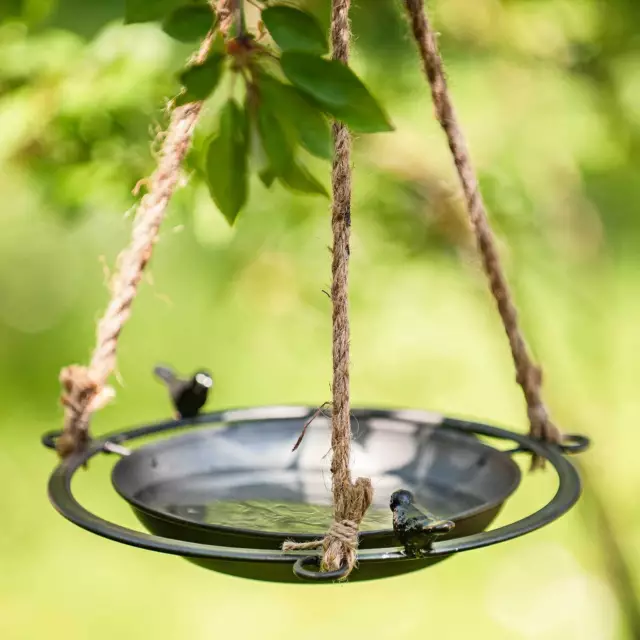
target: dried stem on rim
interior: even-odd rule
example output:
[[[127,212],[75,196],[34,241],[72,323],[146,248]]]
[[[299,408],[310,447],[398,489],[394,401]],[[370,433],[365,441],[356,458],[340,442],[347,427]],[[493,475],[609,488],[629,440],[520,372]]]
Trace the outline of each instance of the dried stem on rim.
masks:
[[[424,0],[404,0],[414,38],[422,60],[424,71],[430,86],[437,117],[446,135],[465,197],[468,215],[474,232],[486,275],[508,338],[516,370],[516,379],[524,394],[527,405],[531,436],[549,442],[557,443],[561,438],[560,431],[550,419],[541,395],[542,377],[541,369],[533,361],[518,323],[517,313],[500,260],[495,240],[491,229],[475,171],[472,164],[467,144],[456,114],[448,89],[442,60],[438,48],[437,39],[425,12]],[[532,461],[532,470],[543,465],[543,459],[534,457]]]

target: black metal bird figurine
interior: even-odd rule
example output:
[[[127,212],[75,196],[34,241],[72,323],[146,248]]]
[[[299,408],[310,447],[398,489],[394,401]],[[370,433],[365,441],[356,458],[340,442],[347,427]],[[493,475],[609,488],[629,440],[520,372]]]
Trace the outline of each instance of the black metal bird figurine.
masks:
[[[452,521],[439,519],[429,512],[422,512],[415,506],[413,494],[406,490],[397,490],[391,496],[390,505],[393,515],[393,525],[396,536],[404,546],[406,555],[413,557],[420,557],[428,553],[435,538],[451,531],[455,525]]]
[[[209,391],[213,385],[213,380],[209,372],[203,370],[196,372],[189,380],[184,380],[177,377],[173,370],[165,366],[156,366],[154,370],[155,375],[167,385],[178,418],[193,418],[197,416],[207,400]]]

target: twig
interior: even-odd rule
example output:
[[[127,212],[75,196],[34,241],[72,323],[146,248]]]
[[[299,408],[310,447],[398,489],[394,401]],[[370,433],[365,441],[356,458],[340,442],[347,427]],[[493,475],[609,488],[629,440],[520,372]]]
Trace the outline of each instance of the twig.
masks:
[[[301,432],[295,444],[292,449],[292,453],[296,451],[300,445],[306,433],[308,427],[323,410],[327,406],[332,404],[328,401],[322,404],[314,413],[310,419],[305,423]]]

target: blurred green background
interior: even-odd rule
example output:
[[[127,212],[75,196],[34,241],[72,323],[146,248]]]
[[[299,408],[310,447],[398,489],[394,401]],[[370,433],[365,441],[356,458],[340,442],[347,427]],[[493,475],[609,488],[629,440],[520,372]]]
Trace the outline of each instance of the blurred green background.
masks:
[[[431,3],[456,103],[469,140],[529,343],[545,368],[545,396],[563,429],[592,436],[595,446],[580,459],[592,482],[585,500],[564,519],[536,533],[504,545],[462,555],[423,572],[376,583],[307,588],[254,583],[203,571],[180,559],[127,548],[87,534],[59,517],[46,501],[46,481],[56,459],[37,442],[42,432],[61,426],[57,373],[65,364],[88,361],[96,322],[108,299],[104,272],[127,241],[135,182],[153,170],[152,137],[165,122],[162,103],[178,89],[174,74],[190,53],[152,25],[121,26],[122,0],[27,0],[17,18],[18,1],[2,0],[0,30],[0,459],[0,637],[4,640],[150,638],[394,638],[589,639],[633,638],[633,612],[618,595],[609,544],[598,535],[588,496],[600,495],[633,580],[640,576],[639,433],[640,249],[640,6],[636,0],[438,0]],[[390,112],[397,131],[356,140],[351,293],[352,332],[352,396],[354,404],[422,408],[526,430],[524,403],[515,383],[508,348],[475,255],[445,140],[438,127],[398,2],[369,0],[354,7],[355,66]],[[330,302],[321,290],[328,288],[330,228],[327,201],[252,184],[251,201],[231,231],[196,177],[185,174],[187,185],[173,200],[149,272],[120,343],[118,396],[94,421],[95,433],[168,416],[168,398],[149,372],[158,360],[185,371],[210,366],[218,382],[210,408],[291,403],[319,404],[330,398]],[[108,471],[114,460],[104,459],[78,480],[78,492],[101,514],[135,527],[135,519],[109,488]],[[525,477],[523,488],[499,517],[501,523],[541,506],[556,488],[552,472]],[[328,1],[307,2],[327,24]],[[314,168],[328,182],[327,164]]]

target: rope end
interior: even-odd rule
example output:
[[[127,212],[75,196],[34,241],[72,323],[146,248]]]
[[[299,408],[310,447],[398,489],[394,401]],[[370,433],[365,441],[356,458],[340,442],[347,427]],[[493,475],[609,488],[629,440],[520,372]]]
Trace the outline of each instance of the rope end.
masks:
[[[95,378],[87,367],[79,365],[71,365],[61,370],[59,378],[63,388],[61,403],[65,409],[64,429],[62,434],[56,442],[56,449],[61,459],[65,459],[72,454],[84,451],[90,440],[89,429],[89,422],[92,413],[106,405],[115,395],[113,388],[101,385]]]
[[[529,435],[533,438],[547,443],[558,444],[562,441],[562,434],[560,430],[551,420],[545,407],[541,403],[534,406],[530,406],[528,410],[528,414],[530,425]],[[530,471],[540,470],[545,468],[545,459],[539,456],[533,455],[531,460]]]
[[[337,505],[335,520],[324,541],[324,554],[322,564],[322,571],[334,571],[346,567],[346,571],[340,580],[346,580],[357,564],[357,551],[359,543],[359,527],[372,502],[374,493],[370,478],[357,478],[354,484],[349,484],[344,487],[342,501]]]

